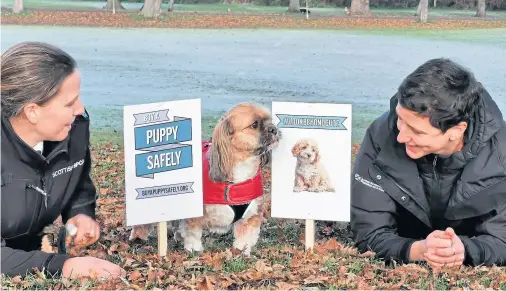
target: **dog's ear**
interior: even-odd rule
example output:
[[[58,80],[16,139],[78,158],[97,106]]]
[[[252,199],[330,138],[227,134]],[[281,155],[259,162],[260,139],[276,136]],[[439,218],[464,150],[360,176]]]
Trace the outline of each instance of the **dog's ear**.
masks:
[[[292,147],[291,151],[293,156],[296,157],[300,154],[301,143],[299,142],[298,142]]]
[[[313,147],[315,153],[315,157],[312,163],[310,164],[317,164],[319,162],[320,158],[319,150],[318,147],[314,146]]]
[[[219,121],[214,130],[212,140],[210,160],[210,172],[209,174],[211,179],[217,182],[231,181],[233,163],[231,137],[233,133],[233,129],[228,118],[224,118]]]
[[[271,158],[272,156],[271,151],[268,151],[266,152],[260,156],[260,167],[264,167],[270,165],[272,158]]]

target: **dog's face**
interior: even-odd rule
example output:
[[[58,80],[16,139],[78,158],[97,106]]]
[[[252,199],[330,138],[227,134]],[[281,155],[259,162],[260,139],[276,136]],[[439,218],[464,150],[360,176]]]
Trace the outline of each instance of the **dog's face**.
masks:
[[[317,144],[315,140],[309,139],[300,139],[292,148],[292,154],[293,156],[298,158],[299,159],[304,160],[312,164],[318,163],[319,159],[319,149]]]
[[[260,161],[259,166],[264,166],[270,162],[272,148],[276,147],[281,137],[281,133],[272,122],[271,115],[269,111],[265,108],[256,104],[250,103],[242,103],[234,107],[221,118],[214,130],[212,140],[210,178],[216,181],[230,181],[233,167],[236,163],[252,157],[260,157]]]

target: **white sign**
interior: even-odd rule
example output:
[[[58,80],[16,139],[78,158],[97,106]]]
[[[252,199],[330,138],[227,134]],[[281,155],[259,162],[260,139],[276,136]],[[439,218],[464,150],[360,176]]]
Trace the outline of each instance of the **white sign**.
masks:
[[[282,138],[277,148],[273,150],[272,171],[272,203],[271,207],[272,217],[330,221],[350,221],[350,188],[351,160],[352,106],[347,104],[299,103],[291,102],[272,102],[272,108],[273,118],[282,133]]]
[[[167,102],[124,106],[124,142],[125,164],[126,210],[127,226],[175,220],[203,216],[202,163],[201,122],[201,104],[200,99],[193,99]]]

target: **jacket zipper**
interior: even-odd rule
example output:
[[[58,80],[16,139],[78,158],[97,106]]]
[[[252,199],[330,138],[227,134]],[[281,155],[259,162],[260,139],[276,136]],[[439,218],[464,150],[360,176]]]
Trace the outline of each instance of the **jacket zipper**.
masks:
[[[46,167],[43,168],[41,175],[42,175],[41,179],[41,183],[42,189],[39,187],[29,184],[28,187],[32,189],[33,189],[44,197],[44,203],[45,209],[47,209],[48,203],[49,193],[47,192],[46,181],[45,177]],[[46,159],[45,164],[47,165],[49,164],[49,160]],[[59,153],[63,151],[59,151],[55,156],[59,154]]]
[[[440,212],[438,205],[441,198],[439,188],[440,190],[439,176],[437,172],[437,165],[438,155],[435,155],[433,162],[433,168],[434,180],[433,193],[429,193],[431,208],[432,216],[438,219],[439,215],[439,210]]]
[[[438,156],[436,155],[433,161],[433,168],[434,178],[437,179],[436,167]]]

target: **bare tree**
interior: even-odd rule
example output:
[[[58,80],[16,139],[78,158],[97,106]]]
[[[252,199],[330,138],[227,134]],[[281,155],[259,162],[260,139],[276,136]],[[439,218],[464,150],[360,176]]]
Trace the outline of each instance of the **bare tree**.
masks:
[[[369,7],[369,0],[352,0],[351,3],[351,15],[355,15],[370,16],[371,14]]]
[[[168,11],[171,12],[174,10],[174,0],[169,0],[169,4]]]
[[[414,16],[419,16],[421,11],[421,1],[419,1],[419,5],[418,3],[416,14],[415,12]]]
[[[122,0],[107,0],[107,4],[105,5],[103,9],[113,10],[123,10],[126,9],[122,6],[121,1]]]
[[[486,0],[478,0],[477,11],[475,16],[478,17],[485,17],[486,15]]]
[[[419,7],[420,5],[420,11],[419,16],[420,22],[425,23],[427,23],[428,19],[428,0],[420,0]]]
[[[151,18],[156,17],[160,14],[161,10],[161,8],[162,0],[145,0],[143,7],[141,11],[142,15],[147,18]]]
[[[290,0],[289,3],[288,11],[291,12],[300,12],[300,3],[299,1],[301,0]]]
[[[24,9],[23,4],[23,0],[14,0],[13,5],[13,13],[19,13],[23,12]]]

